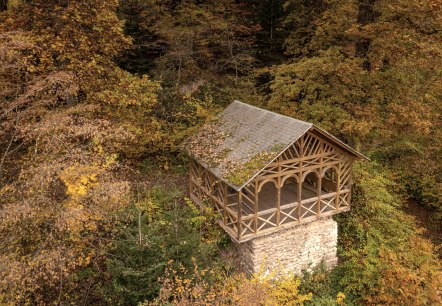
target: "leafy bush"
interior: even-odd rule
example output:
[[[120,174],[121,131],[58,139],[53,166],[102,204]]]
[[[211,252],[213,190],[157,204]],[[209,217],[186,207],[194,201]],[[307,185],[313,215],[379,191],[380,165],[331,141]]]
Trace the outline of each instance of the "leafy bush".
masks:
[[[215,272],[201,269],[196,265],[194,265],[192,272],[181,267],[180,270],[184,272],[181,277],[175,269],[168,269],[162,282],[159,298],[151,302],[147,301],[141,305],[165,305],[169,304],[174,305],[267,305],[271,306],[282,305],[304,305],[305,302],[311,300],[313,294],[309,293],[303,294],[299,292],[301,280],[289,274],[284,274],[275,279],[275,273],[265,274],[261,271],[249,277],[244,274],[235,274],[221,278],[216,276]],[[206,275],[211,275],[213,278],[219,280],[214,284],[210,285],[207,281]]]

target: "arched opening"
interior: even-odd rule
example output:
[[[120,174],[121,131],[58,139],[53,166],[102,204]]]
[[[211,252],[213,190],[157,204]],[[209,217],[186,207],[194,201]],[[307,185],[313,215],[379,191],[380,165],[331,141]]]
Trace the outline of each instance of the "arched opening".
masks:
[[[280,205],[282,206],[293,203],[297,202],[297,196],[298,184],[296,178],[296,177],[291,176],[285,180],[282,187],[281,188],[281,200]]]
[[[318,196],[317,192],[318,180],[317,174],[315,172],[311,172],[307,174],[307,175],[304,179],[303,183],[302,184],[302,200],[316,197]]]
[[[319,181],[317,173],[313,172],[309,172],[305,177],[302,183],[302,198],[303,203],[300,209],[300,217],[305,218],[317,215],[318,199],[317,201],[318,195],[318,187]]]
[[[328,168],[325,172],[322,178],[322,183],[321,185],[322,193],[328,193],[337,192],[338,188],[338,175],[336,170],[333,166],[332,168]]]
[[[280,195],[280,224],[282,224],[294,221],[298,221],[298,211],[299,199],[298,194],[300,194],[300,184],[299,184],[296,176],[290,176],[282,179],[282,183]]]
[[[278,197],[278,189],[276,185],[276,182],[272,180],[270,180],[263,184],[259,193],[258,202],[258,211],[263,211],[272,208],[276,207],[276,205]]]
[[[259,217],[257,221],[257,229],[260,230],[277,226],[277,211],[278,193],[278,189],[276,181],[272,180],[265,182],[262,186],[260,191],[258,195],[258,213]]]

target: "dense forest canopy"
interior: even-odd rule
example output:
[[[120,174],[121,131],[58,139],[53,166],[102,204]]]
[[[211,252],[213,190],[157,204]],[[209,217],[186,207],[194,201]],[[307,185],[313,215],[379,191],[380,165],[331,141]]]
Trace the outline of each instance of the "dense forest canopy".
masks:
[[[433,305],[441,302],[441,267],[436,247],[440,247],[440,222],[442,218],[442,132],[441,128],[442,88],[442,2],[438,0],[222,0],[218,1],[192,0],[0,0],[0,304],[104,304],[155,305],[172,304],[315,305],[374,304]],[[340,265],[330,273],[320,268],[299,277],[288,276],[275,282],[264,276],[248,278],[237,270],[228,239],[215,224],[216,216],[210,211],[200,212],[186,197],[186,157],[180,154],[179,143],[235,99],[317,124],[368,155],[372,161],[356,165],[352,211],[337,217],[340,233],[339,249]]]

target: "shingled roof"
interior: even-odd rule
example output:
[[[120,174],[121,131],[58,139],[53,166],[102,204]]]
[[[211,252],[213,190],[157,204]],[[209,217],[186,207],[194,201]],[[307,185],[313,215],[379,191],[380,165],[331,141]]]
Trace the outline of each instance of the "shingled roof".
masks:
[[[238,191],[246,185],[265,167],[309,130],[314,129],[352,156],[367,159],[366,157],[323,130],[309,123],[269,111],[238,101],[234,101],[214,120],[206,124],[195,134],[184,141],[183,147],[189,155],[219,178]]]

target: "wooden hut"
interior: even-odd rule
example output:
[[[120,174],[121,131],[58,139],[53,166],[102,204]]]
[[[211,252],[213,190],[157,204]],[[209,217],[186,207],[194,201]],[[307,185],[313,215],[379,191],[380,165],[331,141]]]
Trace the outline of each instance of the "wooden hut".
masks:
[[[211,206],[218,214],[220,226],[240,245],[241,255],[248,270],[254,273],[263,263],[264,257],[271,257],[273,263],[269,268],[274,268],[277,262],[282,263],[296,272],[324,260],[329,267],[336,265],[337,224],[329,216],[350,210],[351,201],[352,165],[355,160],[368,158],[322,129],[312,124],[252,106],[235,100],[215,119],[206,124],[196,133],[182,144],[190,158],[189,173],[189,191],[191,200],[203,207]]]
[[[351,201],[352,169],[353,162],[358,159],[367,159],[363,155],[315,125],[252,106],[235,100],[214,120],[208,123],[184,142],[184,149],[190,157],[189,182],[191,200],[201,206],[211,206],[219,215],[219,224],[236,242],[241,243],[265,235],[349,210]]]
[[[366,157],[341,141],[315,125],[252,106],[235,100],[216,119],[209,123],[184,142],[184,147],[191,159],[189,173],[190,196],[193,201],[201,206],[210,205],[219,213],[221,226],[238,242],[249,240],[260,235],[275,231],[282,227],[291,226],[349,210],[351,200],[352,164],[357,159],[367,159]]]

